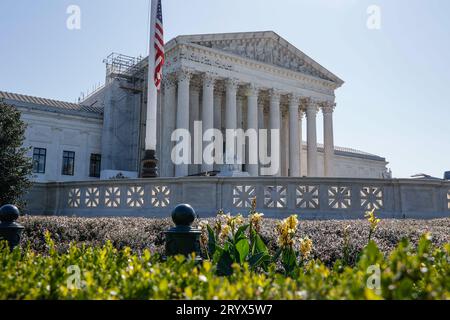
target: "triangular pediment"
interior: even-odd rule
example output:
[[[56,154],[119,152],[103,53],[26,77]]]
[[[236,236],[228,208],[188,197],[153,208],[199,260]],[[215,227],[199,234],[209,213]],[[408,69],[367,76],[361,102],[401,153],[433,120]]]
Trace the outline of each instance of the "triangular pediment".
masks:
[[[333,82],[339,85],[343,85],[343,81],[302,52],[271,30],[266,32],[227,33],[225,34],[214,34],[183,36],[177,37],[177,42],[191,43],[237,55],[245,58],[254,60],[308,75]]]

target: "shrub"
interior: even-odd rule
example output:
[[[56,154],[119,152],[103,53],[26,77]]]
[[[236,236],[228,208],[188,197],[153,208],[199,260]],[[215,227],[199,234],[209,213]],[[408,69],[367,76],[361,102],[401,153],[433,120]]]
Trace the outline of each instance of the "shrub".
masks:
[[[233,274],[228,277],[217,276],[217,266],[207,260],[199,264],[192,259],[181,257],[174,257],[162,262],[159,256],[146,249],[139,254],[134,253],[128,248],[117,250],[110,241],[101,247],[93,247],[70,245],[66,253],[58,253],[54,243],[47,232],[46,239],[47,254],[36,253],[29,248],[22,250],[18,247],[11,253],[5,243],[0,244],[0,299],[225,299],[382,299],[450,299],[450,244],[440,248],[434,247],[428,234],[422,237],[415,248],[406,240],[402,241],[387,259],[372,240],[361,253],[360,260],[354,267],[344,266],[338,261],[331,268],[316,260],[311,260],[302,265],[296,265],[290,277],[277,272],[272,266],[265,272],[253,272],[247,262],[242,265],[232,264]],[[374,265],[380,269],[379,287],[370,288],[366,285],[373,274],[369,271]]]
[[[84,218],[62,217],[38,217],[26,216],[20,218],[19,222],[25,226],[22,241],[22,248],[27,247],[28,243],[35,252],[46,253],[47,249],[45,242],[44,232],[48,230],[54,238],[56,249],[60,252],[64,252],[69,248],[70,242],[92,246],[102,246],[108,241],[119,250],[129,246],[134,253],[141,253],[145,248],[154,253],[164,253],[164,231],[168,230],[173,224],[170,219],[122,218]],[[363,220],[345,220],[307,221],[300,219],[296,236],[301,239],[309,237],[314,243],[310,258],[320,260],[328,266],[332,266],[338,259],[344,259],[345,233],[350,240],[347,244],[346,255],[346,261],[351,265],[355,264],[358,254],[367,244],[369,233],[368,222]],[[412,245],[416,246],[421,235],[429,231],[433,236],[433,245],[442,246],[450,241],[450,219],[426,220],[395,220],[383,219],[380,223],[372,238],[377,244],[381,252],[387,256],[404,238],[408,238]],[[265,218],[260,233],[270,252],[274,254],[278,248],[276,226],[279,220]],[[210,225],[214,224],[215,219],[206,219]]]

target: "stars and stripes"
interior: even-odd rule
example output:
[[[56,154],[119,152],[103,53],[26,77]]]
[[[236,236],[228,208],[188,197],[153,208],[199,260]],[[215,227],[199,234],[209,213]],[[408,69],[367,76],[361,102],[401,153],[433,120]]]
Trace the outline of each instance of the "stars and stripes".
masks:
[[[155,58],[154,79],[154,83],[158,91],[161,87],[162,75],[162,69],[165,61],[164,40],[162,8],[161,0],[156,0],[157,4],[155,24],[154,44],[155,50]]]

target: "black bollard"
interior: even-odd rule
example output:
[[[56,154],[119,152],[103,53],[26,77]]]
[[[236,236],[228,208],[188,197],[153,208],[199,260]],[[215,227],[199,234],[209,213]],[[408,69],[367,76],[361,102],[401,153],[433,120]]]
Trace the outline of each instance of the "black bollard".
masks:
[[[17,207],[13,205],[5,205],[0,208],[0,240],[6,240],[9,244],[10,249],[12,250],[20,244],[21,234],[25,228],[23,226],[15,222],[19,217],[20,213]]]
[[[200,244],[201,230],[191,227],[197,216],[193,208],[187,204],[181,204],[174,209],[172,213],[172,219],[176,226],[165,232],[166,238],[166,255],[171,256],[180,255],[189,256],[194,252],[196,255],[196,260],[201,261],[201,246]]]

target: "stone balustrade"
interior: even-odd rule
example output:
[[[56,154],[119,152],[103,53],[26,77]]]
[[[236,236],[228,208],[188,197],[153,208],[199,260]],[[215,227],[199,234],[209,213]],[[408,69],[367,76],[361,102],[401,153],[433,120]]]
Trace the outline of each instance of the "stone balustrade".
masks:
[[[262,212],[268,217],[282,218],[295,213],[309,219],[336,218],[363,218],[365,211],[375,209],[381,217],[400,218],[433,218],[450,216],[450,181],[385,180],[314,178],[218,178],[210,177],[200,178],[196,177],[147,180],[112,180],[95,183],[89,182],[36,184],[28,196],[28,214],[92,216],[127,216],[166,217],[177,204],[190,203],[202,217],[213,216],[222,207],[226,212],[246,214],[254,197],[258,199],[258,211]]]

